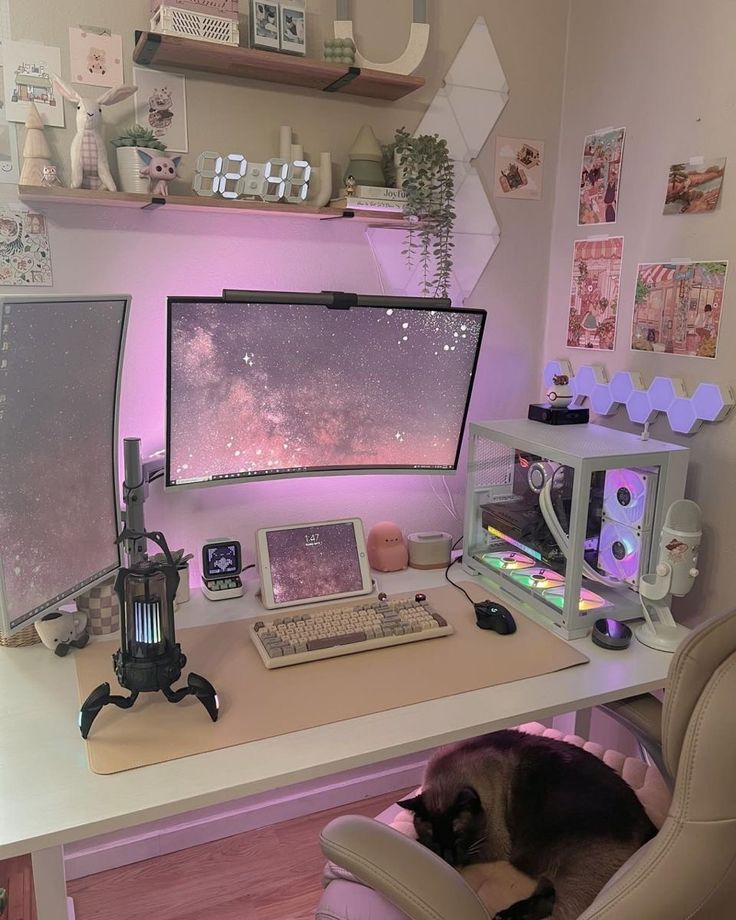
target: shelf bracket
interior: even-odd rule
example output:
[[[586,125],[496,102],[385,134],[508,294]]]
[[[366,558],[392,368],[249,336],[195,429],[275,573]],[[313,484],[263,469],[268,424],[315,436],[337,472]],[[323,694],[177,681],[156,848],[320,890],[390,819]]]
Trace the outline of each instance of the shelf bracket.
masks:
[[[321,221],[328,221],[348,219],[352,219],[356,217],[355,212],[351,210],[344,210],[339,213],[333,216],[321,217],[318,219]]]
[[[361,73],[361,68],[359,67],[351,66],[345,74],[322,89],[325,92],[334,93],[339,92],[347,85],[354,81]]]
[[[141,210],[156,210],[165,205],[166,205],[166,198],[162,197],[152,197],[150,202],[143,206]]]
[[[162,37],[159,33],[135,31],[135,63],[146,66],[153,63],[161,44]],[[145,36],[143,44],[139,46],[141,36]]]

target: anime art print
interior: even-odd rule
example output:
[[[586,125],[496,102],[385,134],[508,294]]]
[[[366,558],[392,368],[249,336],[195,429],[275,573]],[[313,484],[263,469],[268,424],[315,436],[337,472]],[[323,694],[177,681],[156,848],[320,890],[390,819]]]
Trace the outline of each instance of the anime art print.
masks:
[[[579,207],[578,224],[582,225],[615,223],[618,215],[618,207],[625,134],[626,129],[622,127],[591,135],[585,138],[582,162],[579,197]]]
[[[709,262],[659,263],[639,264],[634,303],[631,346],[633,350],[695,357],[716,358],[721,327],[728,261]]]
[[[567,336],[568,347],[612,351],[615,347],[624,237],[610,237],[575,241],[574,250]]]

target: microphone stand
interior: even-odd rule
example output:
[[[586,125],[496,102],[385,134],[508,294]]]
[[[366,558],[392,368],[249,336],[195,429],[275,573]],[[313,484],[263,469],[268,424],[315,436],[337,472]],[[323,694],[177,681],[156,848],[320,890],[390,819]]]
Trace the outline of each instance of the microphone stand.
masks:
[[[634,630],[637,639],[644,645],[659,650],[673,653],[690,631],[687,627],[676,623],[670,609],[672,597],[671,589],[672,585],[673,569],[670,564],[663,562],[657,566],[655,573],[642,576],[639,585],[639,593],[645,621]]]

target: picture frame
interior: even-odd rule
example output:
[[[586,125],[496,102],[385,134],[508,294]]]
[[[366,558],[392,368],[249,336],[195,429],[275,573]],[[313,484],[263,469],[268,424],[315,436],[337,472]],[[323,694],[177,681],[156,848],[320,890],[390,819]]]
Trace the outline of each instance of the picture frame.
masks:
[[[281,17],[279,3],[272,0],[250,0],[250,20],[251,46],[256,49],[281,51]]]
[[[280,2],[280,47],[282,52],[302,56],[306,56],[306,15],[305,4],[296,0],[289,2]]]

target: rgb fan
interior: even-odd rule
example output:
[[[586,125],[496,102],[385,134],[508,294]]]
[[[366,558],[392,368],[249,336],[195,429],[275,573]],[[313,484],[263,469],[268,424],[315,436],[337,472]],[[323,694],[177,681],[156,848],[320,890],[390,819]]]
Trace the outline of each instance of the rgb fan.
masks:
[[[604,598],[586,589],[581,589],[580,595],[579,610],[582,612],[612,606]],[[565,601],[565,588],[561,587],[544,591],[543,598],[556,607],[563,609]]]
[[[599,549],[598,564],[601,570],[609,575],[633,585],[638,585],[643,554],[643,536],[631,528],[611,521],[605,521],[602,525]]]
[[[619,469],[607,471],[605,481],[603,507],[604,518],[632,527],[644,529],[649,527],[650,493],[652,498],[656,485],[656,474],[634,469]]]
[[[481,560],[494,569],[503,570],[511,570],[527,568],[535,565],[535,561],[531,558],[521,553],[515,552],[499,551],[501,552],[485,553],[481,556]]]
[[[565,577],[552,570],[540,567],[532,569],[522,569],[514,571],[510,574],[510,578],[523,587],[532,590],[545,590],[550,588],[563,586],[565,583]]]

